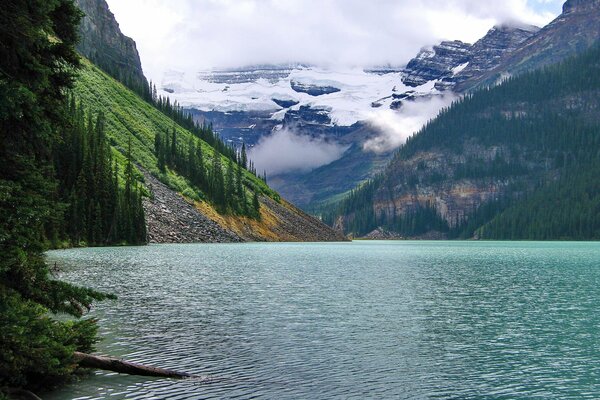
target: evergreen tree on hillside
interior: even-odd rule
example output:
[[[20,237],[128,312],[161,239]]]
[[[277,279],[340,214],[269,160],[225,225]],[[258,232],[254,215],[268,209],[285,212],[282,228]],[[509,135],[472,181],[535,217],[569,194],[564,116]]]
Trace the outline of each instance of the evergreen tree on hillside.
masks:
[[[137,197],[141,196],[141,191],[135,190],[127,196],[136,199],[129,202],[119,198],[122,197],[117,170],[119,165],[113,161],[112,151],[107,141],[105,130],[105,118],[101,112],[94,120],[90,112],[86,124],[83,106],[76,107],[73,97],[69,102],[69,109],[74,111],[69,113],[70,125],[60,141],[56,143],[54,153],[55,169],[60,188],[59,198],[68,205],[65,221],[65,233],[57,228],[58,235],[62,240],[66,236],[74,246],[84,242],[88,245],[101,245],[125,243],[140,244],[145,242],[145,232],[140,229],[140,225],[145,225],[144,215],[137,210],[128,213],[123,207],[129,207],[131,202],[137,204]],[[132,163],[127,161],[126,176],[134,180]],[[136,234],[123,231],[134,225]],[[131,180],[125,183],[125,190],[131,190]]]

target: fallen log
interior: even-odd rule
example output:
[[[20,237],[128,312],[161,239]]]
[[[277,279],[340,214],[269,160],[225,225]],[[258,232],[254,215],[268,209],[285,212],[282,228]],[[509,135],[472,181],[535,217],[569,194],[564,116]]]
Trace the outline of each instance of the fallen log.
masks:
[[[189,374],[161,368],[153,367],[127,361],[112,357],[94,355],[78,352],[74,352],[74,361],[81,367],[86,368],[107,370],[119,373],[134,375],[172,378],[179,379],[195,377],[193,375]]]
[[[9,399],[20,400],[40,400],[42,399],[30,391],[20,388],[0,388],[0,395],[5,394]]]

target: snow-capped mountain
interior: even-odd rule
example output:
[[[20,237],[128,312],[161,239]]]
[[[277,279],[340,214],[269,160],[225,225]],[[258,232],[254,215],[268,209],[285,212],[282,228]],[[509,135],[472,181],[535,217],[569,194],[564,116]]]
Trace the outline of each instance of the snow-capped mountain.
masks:
[[[184,107],[206,112],[257,112],[270,114],[270,118],[277,121],[283,121],[288,111],[296,112],[307,107],[327,115],[326,125],[349,126],[369,118],[374,108],[383,107],[391,107],[394,101],[407,92],[425,94],[435,92],[434,81],[426,81],[415,88],[402,83],[404,73],[375,74],[359,69],[333,70],[310,66],[297,66],[290,69],[288,66],[272,66],[268,69],[255,69],[249,66],[246,70],[201,72],[192,76],[176,72],[166,74],[162,82],[161,89],[172,98],[177,100]]]
[[[384,66],[368,68],[334,69],[305,64],[267,65],[189,73],[172,71],[165,74],[159,88],[159,94],[166,95],[192,111],[198,120],[209,120],[224,139],[235,145],[247,144],[259,170],[266,169],[271,178],[270,183],[287,198],[301,205],[323,200],[347,190],[376,173],[394,149],[456,97],[453,91],[457,83],[462,83],[496,67],[505,53],[510,52],[537,31],[537,27],[518,27],[505,25],[492,28],[486,36],[473,45],[457,41],[445,41],[437,45],[425,48],[405,66]],[[321,154],[322,147],[336,149],[327,154]],[[274,164],[271,160],[278,157],[282,160]]]

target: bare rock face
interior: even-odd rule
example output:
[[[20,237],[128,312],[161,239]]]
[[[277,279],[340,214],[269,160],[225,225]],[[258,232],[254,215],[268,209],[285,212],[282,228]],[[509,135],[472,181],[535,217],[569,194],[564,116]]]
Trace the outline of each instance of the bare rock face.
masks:
[[[453,69],[469,61],[472,57],[471,50],[471,45],[460,41],[445,41],[432,48],[425,48],[421,50],[417,56],[408,63],[404,72],[403,83],[408,86],[415,87],[420,86],[430,81],[447,77],[452,75]]]
[[[600,6],[600,0],[568,0],[563,6],[563,14],[567,14],[573,12],[580,12],[593,9],[596,7]]]
[[[453,78],[455,82],[462,82],[480,75],[497,67],[501,62],[504,56],[516,50],[524,42],[537,32],[540,28],[533,26],[521,26],[501,25],[493,28],[481,39],[472,46],[471,51],[472,56],[467,66]]]
[[[105,0],[75,0],[76,5],[85,13],[80,25],[80,40],[77,48],[80,53],[108,73],[131,88],[137,88],[148,84],[142,70],[140,58],[134,40],[122,34],[119,25]]]
[[[540,29],[534,26],[521,26],[505,24],[493,28],[481,39],[472,45],[459,41],[445,41],[431,48],[425,48],[413,59],[407,65],[403,79],[403,83],[412,87],[416,87],[431,81],[437,80],[435,87],[439,90],[453,89],[456,84],[479,76],[497,67],[505,55],[517,49],[525,41]]]

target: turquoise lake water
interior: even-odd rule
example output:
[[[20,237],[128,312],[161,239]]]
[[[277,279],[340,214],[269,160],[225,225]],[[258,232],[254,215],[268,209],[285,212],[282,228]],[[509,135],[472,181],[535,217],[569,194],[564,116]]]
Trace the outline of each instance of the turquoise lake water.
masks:
[[[100,372],[76,384],[43,396],[47,399],[202,399],[206,398],[331,399],[397,398],[402,399],[587,399],[600,399],[600,243],[452,242],[357,242],[334,244],[241,244],[155,245],[143,247],[84,249],[49,252],[49,261],[62,267],[61,279],[115,293],[120,299],[97,304],[91,315],[100,319],[102,337],[98,351],[142,363],[194,373],[204,378],[181,381],[129,376]]]

